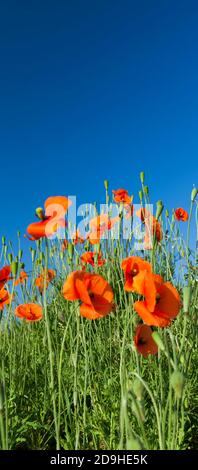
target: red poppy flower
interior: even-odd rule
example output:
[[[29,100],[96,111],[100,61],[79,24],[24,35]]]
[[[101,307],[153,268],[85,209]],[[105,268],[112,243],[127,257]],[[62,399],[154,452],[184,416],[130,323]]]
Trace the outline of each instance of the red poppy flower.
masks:
[[[81,257],[81,261],[86,264],[89,264],[93,266],[101,266],[105,264],[105,261],[102,257],[101,253],[97,254],[96,252],[88,251],[90,252],[85,252]]]
[[[136,213],[136,214],[141,220],[145,226],[145,240],[144,238],[145,249],[152,249],[153,243],[153,237],[159,242],[162,240],[163,236],[160,222],[145,208],[140,208]]]
[[[63,296],[68,300],[81,300],[80,311],[81,316],[85,317],[92,320],[101,318],[105,316],[111,312],[114,306],[113,301],[113,292],[111,287],[108,283],[102,276],[95,274],[86,273],[82,271],[75,271],[69,275],[63,287]]]
[[[56,274],[54,270],[52,269],[48,269],[45,275],[45,270],[36,278],[35,283],[35,284],[38,288],[40,292],[43,292],[45,283],[46,281],[46,287],[48,287],[49,283],[53,280]],[[45,278],[46,276],[46,280],[45,282]]]
[[[123,260],[121,266],[124,272],[125,279],[125,283],[124,288],[126,291],[130,291],[134,292],[135,291],[140,294],[144,294],[144,283],[145,277],[148,272],[151,272],[151,266],[149,262],[145,261],[141,258],[139,257],[133,256],[127,258]]]
[[[151,273],[146,276],[144,283],[144,292],[145,300],[141,301],[134,302],[134,309],[146,324],[152,326],[165,327],[171,324],[171,322],[178,314],[180,309],[181,303],[179,294],[176,288],[169,282],[163,282],[161,276],[153,275]]]
[[[10,278],[11,271],[10,266],[7,265],[3,267],[0,271],[0,291],[6,283]]]
[[[34,303],[29,303],[27,304],[22,304],[16,307],[15,311],[15,315],[20,318],[32,322],[41,320],[43,316],[42,309],[43,308],[39,305]]]
[[[65,228],[65,222],[62,218],[62,220],[56,220],[56,218],[50,217],[46,217],[44,220],[30,224],[27,228],[27,233],[29,234],[25,236],[29,239],[33,241],[37,240],[41,238],[47,238],[55,234],[60,226]]]
[[[123,189],[117,189],[119,190],[114,190],[112,191],[114,195],[114,201],[117,203],[123,203],[130,204],[132,199],[129,195],[127,190]]]
[[[155,342],[152,337],[152,332],[151,328],[147,325],[142,324],[137,326],[135,335],[134,340],[135,345],[139,353],[146,357],[150,354],[154,355],[157,354],[158,350],[157,344]]]
[[[48,214],[46,214],[54,217],[57,216],[57,210],[55,207],[54,208],[52,207],[57,205],[57,209],[60,205],[60,212],[58,209],[58,213],[61,212],[60,217],[61,215],[60,219],[65,214],[70,206],[71,206],[72,202],[70,199],[64,196],[53,196],[47,198],[44,205],[46,211],[48,212],[50,206],[51,206],[53,213]]]
[[[184,208],[177,208],[175,211],[175,219],[179,221],[183,221],[184,222],[188,220],[188,212],[183,209]]]
[[[8,304],[10,304],[11,298],[10,294],[8,293],[6,289],[1,289],[0,292],[0,310],[3,310],[4,306]]]
[[[98,216],[97,216],[92,219],[91,219],[89,224],[91,229],[88,236],[89,240],[91,244],[99,244],[103,236],[107,230],[111,230],[114,226],[119,220],[119,216],[114,217],[110,219],[108,214],[102,214]]]
[[[14,285],[16,286],[20,284],[23,284],[28,278],[28,276],[26,272],[22,270],[20,273],[19,277],[16,279]]]

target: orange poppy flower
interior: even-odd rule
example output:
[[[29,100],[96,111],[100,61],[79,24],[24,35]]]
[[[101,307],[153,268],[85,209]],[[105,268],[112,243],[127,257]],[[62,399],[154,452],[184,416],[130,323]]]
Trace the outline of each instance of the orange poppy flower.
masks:
[[[91,219],[89,224],[91,229],[88,236],[89,240],[91,244],[99,244],[101,239],[106,231],[112,229],[115,224],[119,221],[119,216],[117,216],[113,218],[109,218],[109,214],[102,214],[98,216],[97,216],[92,219]]]
[[[82,271],[75,271],[69,275],[63,287],[63,296],[68,300],[81,300],[80,311],[81,316],[85,317],[92,320],[98,319],[103,317],[110,313],[114,307],[113,300],[113,292],[111,287],[108,283],[102,276],[94,274],[86,273]]]
[[[152,332],[151,328],[147,325],[142,324],[137,326],[135,335],[134,340],[135,345],[139,353],[146,357],[150,354],[154,355],[157,354],[158,350],[157,344],[155,342],[152,337]]]
[[[32,322],[41,320],[43,316],[42,309],[43,308],[39,305],[34,303],[28,303],[26,304],[22,304],[16,307],[15,311],[15,315],[20,318]]]
[[[28,276],[26,272],[22,270],[20,273],[19,277],[16,279],[14,285],[16,286],[22,283],[23,284],[28,278]]]
[[[8,293],[6,289],[1,289],[0,292],[0,310],[3,310],[4,306],[5,305],[10,304],[11,298],[10,294]]]
[[[101,266],[105,264],[105,261],[102,257],[101,253],[98,254],[95,252],[88,251],[90,252],[85,252],[81,257],[81,261],[86,264],[89,264],[93,266]]]
[[[180,309],[181,303],[179,294],[176,288],[169,282],[164,283],[161,276],[156,275],[152,275],[151,273],[146,276],[144,282],[144,292],[145,300],[141,301],[136,301],[134,304],[134,309],[146,324],[152,326],[165,327],[171,324],[172,319],[174,319],[178,314]]]
[[[188,212],[183,209],[184,208],[177,208],[175,211],[175,219],[179,221],[183,221],[184,222],[188,220]]]
[[[35,284],[38,288],[41,293],[43,292],[45,283],[45,276],[46,278],[46,287],[48,287],[49,283],[52,282],[52,281],[56,275],[55,271],[53,269],[49,269],[48,268],[47,273],[44,269],[43,272],[36,278],[35,283]]]
[[[141,220],[145,225],[145,240],[144,238],[145,249],[151,249],[152,247],[152,237],[153,237],[159,242],[162,240],[163,236],[160,222],[145,208],[140,208],[136,213],[136,214]]]
[[[114,201],[117,203],[123,203],[130,204],[132,199],[131,198],[129,195],[127,190],[123,189],[117,189],[119,190],[114,190],[112,191],[114,195]]]
[[[10,266],[7,265],[3,267],[0,271],[0,291],[6,283],[10,278],[11,270]]]
[[[54,219],[53,221],[53,217],[46,217],[44,220],[30,224],[27,228],[27,231],[28,235],[25,235],[29,240],[34,241],[43,238],[49,237],[55,234],[60,226],[60,225],[64,227],[65,227],[65,222],[62,218],[62,220],[58,220]]]
[[[37,240],[41,238],[45,238],[46,236],[46,226],[47,224],[51,219],[52,218],[48,217],[43,220],[38,222],[31,223],[27,228],[27,231],[28,235],[26,235],[28,239],[33,241]],[[56,231],[55,229],[54,231]]]
[[[144,283],[145,277],[147,273],[151,272],[151,266],[149,262],[145,261],[141,258],[136,256],[132,256],[127,258],[123,260],[121,266],[124,272],[125,279],[125,283],[124,288],[125,290],[130,292],[130,291],[134,292],[135,291],[140,294],[144,294]]]
[[[53,205],[57,205],[61,206],[61,217],[65,214],[70,206],[71,206],[72,202],[70,199],[64,196],[53,196],[47,198],[44,205],[46,211],[49,206],[52,206],[53,209]],[[53,217],[57,215],[57,211],[55,210],[56,211],[52,214],[49,215],[53,216]]]

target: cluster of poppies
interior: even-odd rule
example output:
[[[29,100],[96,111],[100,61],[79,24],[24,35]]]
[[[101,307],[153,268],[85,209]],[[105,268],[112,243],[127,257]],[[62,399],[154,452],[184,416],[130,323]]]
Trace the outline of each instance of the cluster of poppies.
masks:
[[[152,272],[151,264],[140,257],[132,256],[123,260],[121,264],[124,276],[124,287],[125,291],[137,294],[140,298],[134,302],[133,307],[136,312],[143,321],[136,329],[134,340],[135,345],[139,352],[145,356],[157,353],[157,346],[152,336],[152,327],[166,327],[170,325],[172,320],[178,315],[181,303],[178,291],[170,282],[165,282],[161,276]],[[104,317],[116,309],[113,290],[108,282],[99,274],[87,272],[86,265],[100,267],[106,262],[100,251],[85,251],[80,258],[82,264],[81,269],[70,273],[63,286],[62,294],[67,301],[79,301],[80,315],[91,320],[96,320]],[[66,197],[62,196],[57,196],[46,199],[44,209],[38,208],[35,212],[40,221],[29,224],[26,237],[33,241],[48,237],[54,234],[60,226],[66,227],[65,215],[72,202]],[[91,245],[99,244],[105,231],[110,229],[120,220],[119,216],[110,219],[107,214],[102,214],[93,218],[90,222],[90,230],[87,238]],[[150,246],[150,229],[156,241],[160,242],[162,238],[162,231],[160,221],[143,208],[138,211],[137,215],[145,226],[145,242],[148,250]],[[15,310],[15,315],[19,318],[34,322],[42,319],[43,314],[41,305],[32,303],[18,305]],[[7,304],[11,303],[11,296],[5,288],[5,284],[13,278],[10,266],[4,266],[0,271],[0,311]],[[133,217],[133,208],[132,199],[126,190],[120,189],[113,192],[115,202],[126,208],[126,217]],[[36,286],[41,294],[53,280],[56,274],[53,269],[43,269],[35,281]],[[186,221],[189,215],[183,208],[177,208],[175,212],[175,219],[179,221]],[[22,270],[18,278],[14,280],[14,286],[26,282],[28,276],[26,272]],[[84,240],[78,229],[73,235],[72,244],[83,244]],[[63,251],[68,248],[68,240],[64,239],[62,246]]]

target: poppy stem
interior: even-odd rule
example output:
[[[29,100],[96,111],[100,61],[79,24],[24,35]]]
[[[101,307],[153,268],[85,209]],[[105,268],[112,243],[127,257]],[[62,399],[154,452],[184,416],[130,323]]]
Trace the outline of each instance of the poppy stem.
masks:
[[[50,369],[50,386],[53,405],[54,422],[55,426],[56,444],[56,450],[60,450],[59,433],[57,414],[57,411],[55,393],[54,370],[54,355],[52,347],[49,316],[47,310],[47,274],[48,266],[49,252],[48,241],[46,237],[45,242],[45,254],[44,287],[43,295],[44,311],[46,329],[48,346],[49,355]]]

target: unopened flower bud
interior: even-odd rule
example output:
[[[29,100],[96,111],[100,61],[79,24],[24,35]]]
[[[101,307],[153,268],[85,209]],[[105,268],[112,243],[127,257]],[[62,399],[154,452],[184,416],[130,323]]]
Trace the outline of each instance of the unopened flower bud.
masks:
[[[108,180],[104,180],[104,186],[106,190],[107,191],[108,191],[109,185],[109,181]]]
[[[145,175],[143,171],[141,172],[140,173],[140,179],[142,184],[144,184]]]
[[[142,202],[143,196],[143,194],[141,190],[139,192],[139,197],[141,202]]]
[[[193,189],[191,193],[191,200],[193,203],[198,193],[198,189],[194,188]]]
[[[35,210],[36,215],[40,220],[44,220],[45,219],[45,215],[43,209],[40,207],[36,208],[36,212]]]
[[[11,269],[11,272],[14,278],[18,277],[17,276],[19,265],[18,261],[14,261],[12,262],[11,263],[11,267],[10,265]]]
[[[171,376],[170,383],[171,381],[171,385],[174,390],[175,394],[177,398],[181,398],[183,392],[185,380],[183,374],[179,371],[174,371]]]
[[[163,210],[164,206],[162,201],[160,199],[157,203],[156,218],[158,220]]]

